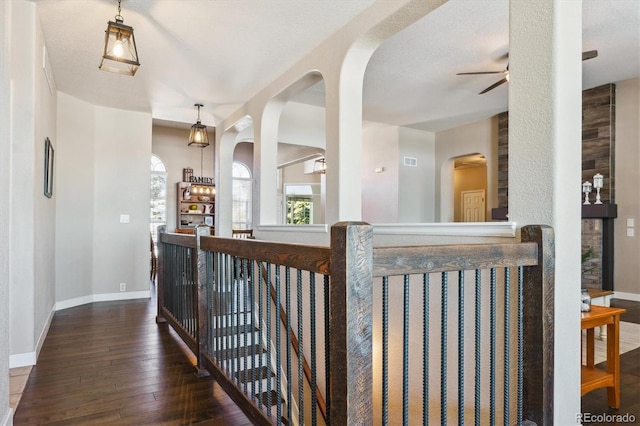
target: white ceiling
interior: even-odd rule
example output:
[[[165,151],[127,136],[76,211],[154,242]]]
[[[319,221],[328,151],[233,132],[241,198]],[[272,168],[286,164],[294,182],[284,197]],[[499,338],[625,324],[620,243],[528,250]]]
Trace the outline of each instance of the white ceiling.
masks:
[[[152,113],[153,119],[192,123],[197,115],[193,103],[203,103],[202,122],[211,126],[220,122],[330,35],[368,7],[373,0],[123,0],[121,13],[126,24],[134,27],[141,66],[134,78],[98,70],[106,25],[117,13],[117,2],[113,0],[33,0],[37,6],[58,90],[94,104]],[[458,72],[505,69],[508,59],[508,0],[452,0],[384,43],[374,54],[367,69],[364,86],[364,120],[438,131],[491,116],[507,109],[508,83],[484,95],[477,94],[499,79],[500,75],[456,76]],[[637,77],[640,73],[640,0],[584,0],[583,27],[583,50],[598,50],[599,56],[583,63],[583,88]],[[295,98],[301,102],[323,105],[323,86],[319,84]]]

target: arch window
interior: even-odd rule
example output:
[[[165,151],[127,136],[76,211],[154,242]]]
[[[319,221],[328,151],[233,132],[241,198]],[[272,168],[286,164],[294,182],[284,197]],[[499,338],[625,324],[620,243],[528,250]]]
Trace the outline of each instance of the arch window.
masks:
[[[232,228],[240,230],[247,229],[252,229],[252,181],[251,172],[247,166],[240,162],[234,162],[232,166],[232,177],[233,181],[232,194]]]
[[[151,176],[150,179],[150,230],[154,243],[157,242],[157,228],[161,225],[166,225],[167,188],[167,174],[165,165],[160,158],[152,154],[151,158],[150,167]]]

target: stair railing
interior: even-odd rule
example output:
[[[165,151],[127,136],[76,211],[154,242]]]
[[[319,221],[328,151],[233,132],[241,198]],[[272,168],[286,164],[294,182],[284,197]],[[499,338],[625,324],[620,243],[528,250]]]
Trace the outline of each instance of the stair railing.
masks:
[[[551,228],[535,226],[522,228],[522,243],[378,248],[372,246],[372,226],[362,223],[338,223],[331,228],[331,247],[322,247],[203,236],[193,237],[197,263],[197,352],[199,365],[213,374],[221,385],[255,424],[324,424],[325,418],[319,414],[317,391],[326,398],[326,424],[388,424],[390,401],[402,394],[402,404],[390,404],[393,417],[402,416],[405,425],[419,416],[428,423],[432,417],[433,392],[428,382],[439,381],[439,419],[446,422],[449,409],[457,410],[458,420],[465,423],[471,419],[465,407],[469,406],[476,424],[502,414],[505,424],[522,423],[551,424],[553,419],[553,234]],[[430,356],[423,357],[420,367],[423,385],[420,399],[413,396],[415,361],[413,297],[417,289],[427,296],[419,313],[428,326],[421,328],[423,348],[417,353],[439,352],[441,371],[431,374]],[[177,297],[166,293],[167,281],[184,281],[181,275],[170,275],[180,269],[164,268],[165,256],[159,256],[159,314],[177,318],[169,322],[174,328],[191,324],[164,305]],[[471,345],[476,357],[467,357],[468,315],[476,316],[475,329],[498,327],[500,333],[489,332],[489,357],[483,355],[483,338]],[[401,391],[389,393],[389,356],[396,356],[395,351],[402,354],[402,380],[390,380],[401,384]],[[389,347],[389,329],[398,326],[383,317],[401,317],[402,348]],[[430,309],[441,304],[447,308],[439,310],[440,330],[429,337],[429,330],[436,327],[428,321]],[[465,310],[467,291],[477,294],[488,293],[478,307]],[[457,398],[448,399],[448,371],[458,375]],[[452,317],[457,321],[457,346],[450,350],[449,330]],[[311,380],[301,378],[305,359],[310,360]],[[491,401],[477,389],[489,380]],[[458,286],[449,291],[449,272],[457,275]],[[440,350],[429,346],[434,334],[439,334]],[[294,338],[300,341],[301,357],[291,349]],[[423,400],[421,413],[415,414],[414,399]],[[488,364],[489,374],[468,364]],[[469,381],[475,382],[475,393],[464,393]],[[192,287],[174,284],[167,286],[178,292]],[[389,294],[403,295],[390,306]],[[449,359],[457,358],[457,370],[450,365]],[[439,302],[428,296],[430,290],[439,296]],[[373,386],[373,375],[383,386]],[[497,285],[503,286],[501,295],[496,295]],[[191,334],[182,332],[181,338],[191,338]],[[492,311],[485,322],[484,311]],[[504,343],[495,343],[500,334]],[[436,285],[433,276],[441,277]]]

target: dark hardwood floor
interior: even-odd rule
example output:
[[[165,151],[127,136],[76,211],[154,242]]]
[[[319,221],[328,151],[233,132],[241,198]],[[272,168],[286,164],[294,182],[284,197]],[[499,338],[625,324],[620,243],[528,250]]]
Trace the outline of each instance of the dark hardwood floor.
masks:
[[[586,425],[618,425],[629,424],[630,416],[636,419],[630,424],[640,424],[640,347],[625,353],[620,356],[621,388],[621,405],[619,409],[609,408],[607,402],[607,392],[605,388],[597,389],[588,393],[582,397],[582,413],[589,413],[595,416],[603,415],[622,416],[617,417],[601,418],[610,421],[582,422]],[[628,311],[621,316],[621,320],[640,324],[640,302],[612,299],[611,306],[624,308]],[[601,368],[606,368],[606,362],[597,365]],[[627,418],[623,417],[627,413]]]
[[[249,425],[252,424],[211,377],[198,378],[194,371],[192,356],[168,325],[155,323],[156,308],[154,299],[94,303],[56,312],[38,360],[31,373],[14,416],[14,425],[85,425],[98,424],[121,425]]]

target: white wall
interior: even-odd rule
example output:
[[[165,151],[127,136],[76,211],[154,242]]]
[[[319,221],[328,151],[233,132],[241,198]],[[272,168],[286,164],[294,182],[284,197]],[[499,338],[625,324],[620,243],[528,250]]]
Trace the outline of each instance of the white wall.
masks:
[[[54,274],[55,266],[55,190],[52,198],[44,197],[44,149],[47,136],[56,147],[56,93],[55,82],[52,75],[48,83],[42,65],[42,56],[44,41],[37,17],[36,7],[32,2],[12,1],[11,24],[7,27],[11,32],[11,61],[10,76],[12,83],[11,103],[10,168],[11,193],[7,198],[11,212],[10,221],[10,306],[11,330],[9,341],[11,356],[10,365],[16,366],[34,363],[52,317],[55,298]]]
[[[435,220],[439,222],[454,222],[453,175],[453,168],[449,160],[456,157],[474,153],[480,153],[486,156],[487,162],[487,207],[486,218],[490,217],[491,208],[497,207],[497,168],[498,164],[497,149],[497,117],[479,121],[437,133],[435,137],[436,142],[435,181],[436,205]]]
[[[95,115],[94,106],[60,92],[58,98],[58,127],[56,191],[57,207],[56,232],[59,237],[56,240],[56,297],[59,302],[92,295],[93,246],[94,202],[95,158],[95,145],[92,140],[95,130]]]
[[[399,126],[399,151],[398,160],[399,176],[398,203],[399,207],[398,218],[398,223],[429,223],[435,220],[435,145],[435,133],[422,131]],[[404,156],[416,158],[418,166],[414,167],[404,166],[403,160]]]
[[[11,354],[33,353],[35,348],[34,297],[34,273],[35,249],[34,245],[35,153],[35,104],[34,81],[35,55],[35,4],[20,1],[13,3],[12,37],[12,58],[10,76],[12,81],[11,116],[11,174],[12,190],[10,196],[11,215],[10,220],[11,231],[10,238],[11,321],[12,331],[10,337]]]
[[[362,220],[369,223],[394,223],[398,221],[399,201],[398,197],[399,187],[399,138],[398,127],[377,123],[367,123],[363,125],[362,138]],[[384,167],[384,172],[376,173],[375,168]]]
[[[213,177],[213,143],[205,148],[199,148],[188,146],[189,131],[185,129],[153,125],[153,133],[152,152],[162,160],[167,170],[167,230],[173,232],[176,227],[176,183],[182,181],[182,175],[183,169],[189,167],[193,169],[194,176],[200,176]],[[203,161],[201,163],[201,153]]]
[[[58,309],[94,301],[149,296],[149,203],[152,120],[150,114],[99,107],[60,93],[58,105],[58,129],[59,160],[57,193],[59,198],[56,225],[58,238],[56,246],[56,300]],[[120,215],[129,215],[129,223],[120,223]],[[126,292],[120,294],[119,283],[126,283]]]
[[[640,300],[640,263],[637,258],[640,251],[640,172],[638,166],[640,158],[640,81],[638,78],[616,83],[615,163],[616,167],[615,184],[616,191],[615,200],[618,207],[618,217],[615,221],[614,228],[615,259],[614,272],[614,289],[619,292],[635,295],[635,300]],[[634,219],[634,237],[627,236],[627,219]],[[636,253],[635,257],[627,254]]]
[[[11,34],[9,30],[11,26],[11,10],[12,2],[1,2],[0,7],[0,22],[3,29],[0,33],[0,182],[10,182],[11,153],[10,144],[10,82],[9,78]],[[5,342],[9,341],[10,318],[9,313],[10,261],[9,263],[10,249],[9,238],[10,234],[9,213],[10,202],[1,202],[0,207],[0,341]],[[4,344],[0,346],[0,426],[12,424],[12,412],[9,407],[9,345]],[[0,185],[0,200],[10,200],[10,185]]]
[[[93,293],[98,294],[119,292],[119,283],[126,283],[128,291],[148,291],[150,266],[149,239],[150,160],[152,133],[152,119],[150,114],[96,107],[94,192]],[[119,223],[122,214],[129,215],[130,223]]]

